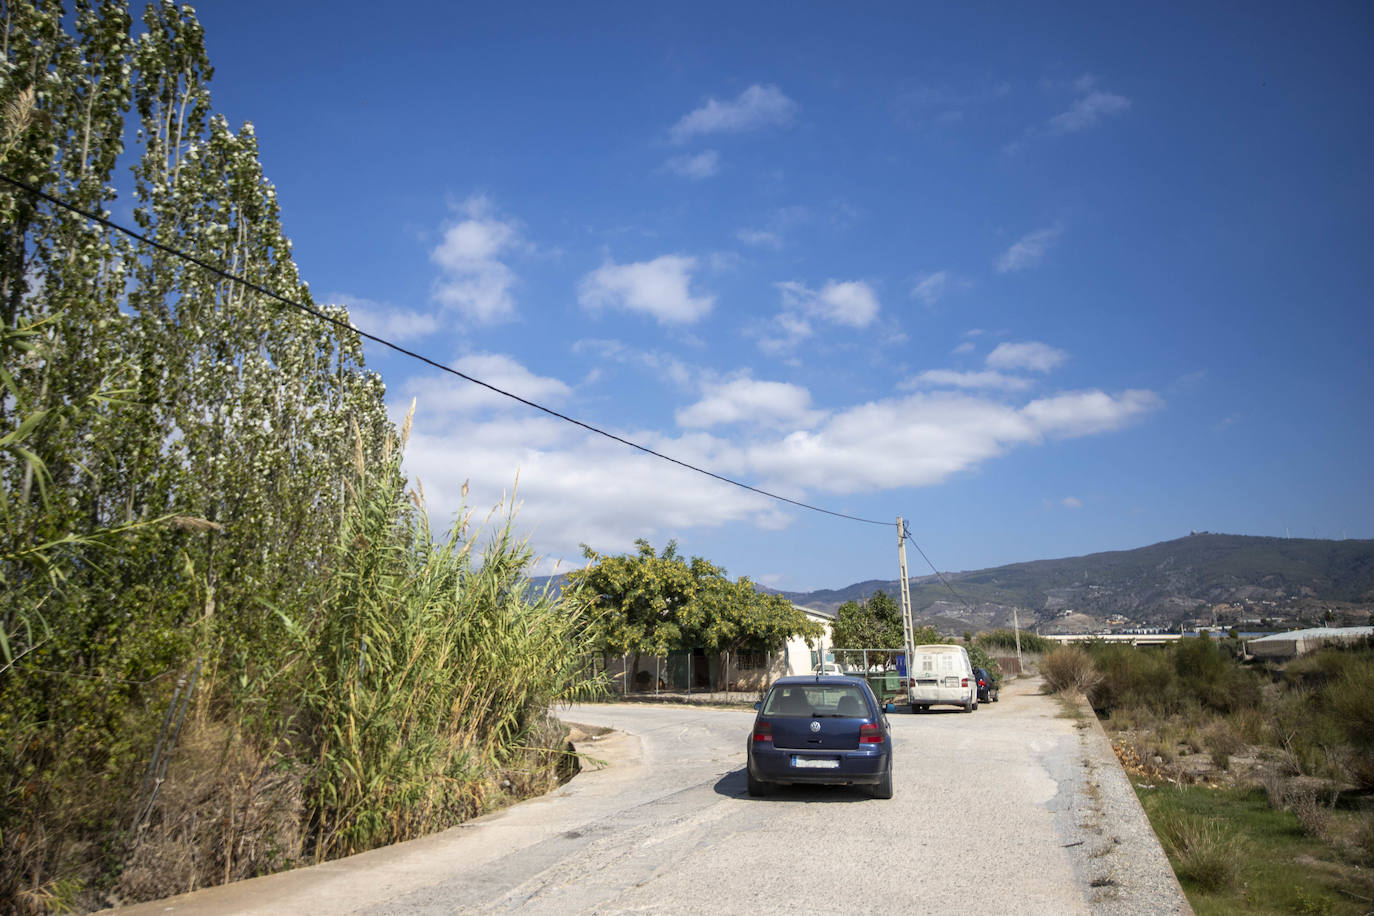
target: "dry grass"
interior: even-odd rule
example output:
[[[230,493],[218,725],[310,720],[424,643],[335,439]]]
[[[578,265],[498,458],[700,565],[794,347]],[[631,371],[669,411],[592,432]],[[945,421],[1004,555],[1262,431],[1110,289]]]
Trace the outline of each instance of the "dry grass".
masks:
[[[220,723],[194,723],[174,756],[150,819],[136,832],[137,838],[114,890],[111,902],[148,900],[277,871],[299,862],[302,854],[303,786],[299,772],[272,766],[277,755],[267,754]]]
[[[1102,676],[1097,670],[1090,655],[1081,647],[1074,645],[1057,648],[1045,655],[1039,665],[1040,672],[1050,690],[1054,692],[1072,692],[1086,694],[1101,682]]]
[[[1161,838],[1174,858],[1179,875],[1192,881],[1204,891],[1214,892],[1235,887],[1238,883],[1245,847],[1240,839],[1220,825],[1207,818],[1180,814],[1169,817],[1161,826]]]

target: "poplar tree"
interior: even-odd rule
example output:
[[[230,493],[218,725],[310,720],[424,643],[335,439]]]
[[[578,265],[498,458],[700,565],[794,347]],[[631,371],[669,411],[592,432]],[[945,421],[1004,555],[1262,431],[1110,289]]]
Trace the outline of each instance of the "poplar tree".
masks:
[[[112,831],[124,827],[176,681],[203,659],[207,695],[255,708],[265,729],[281,727],[266,711],[287,650],[277,617],[320,593],[344,504],[346,471],[355,442],[374,450],[388,429],[380,377],[363,370],[361,344],[342,310],[326,311],[343,325],[320,320],[172,256],[133,242],[7,183],[0,193],[0,643],[0,899],[14,891],[18,856],[29,874],[62,874],[64,857],[86,845],[118,851]],[[148,237],[313,307],[291,255],[274,189],[263,176],[251,124],[234,130],[211,109],[203,34],[192,8],[156,1],[143,9],[143,34],[135,40],[126,0],[76,0],[69,13],[55,0],[0,0],[0,111],[0,170],[86,211],[108,217],[117,195],[131,191],[137,225]],[[114,173],[117,161],[134,152],[132,182]],[[126,151],[126,119],[132,112],[139,128]]]

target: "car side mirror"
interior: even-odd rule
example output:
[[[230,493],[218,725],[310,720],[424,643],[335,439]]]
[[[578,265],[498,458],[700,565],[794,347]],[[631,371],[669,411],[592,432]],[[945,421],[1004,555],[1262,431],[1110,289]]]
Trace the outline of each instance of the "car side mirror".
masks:
[[[760,702],[757,702],[753,703],[753,709],[757,711],[758,710],[760,709],[761,704]]]

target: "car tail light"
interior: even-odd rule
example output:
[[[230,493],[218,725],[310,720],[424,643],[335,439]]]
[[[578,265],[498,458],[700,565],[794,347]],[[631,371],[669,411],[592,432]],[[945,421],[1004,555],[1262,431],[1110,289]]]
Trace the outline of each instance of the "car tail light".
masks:
[[[773,738],[772,734],[771,723],[761,720],[755,723],[752,739],[755,743],[772,743]]]
[[[964,677],[966,678],[962,678],[961,682],[961,686],[963,687],[967,687],[968,685],[968,678]]]
[[[978,685],[981,687],[986,686],[986,681],[980,678],[978,681]]]
[[[883,739],[880,727],[874,723],[865,723],[860,726],[859,739],[859,744],[874,743],[882,743]]]

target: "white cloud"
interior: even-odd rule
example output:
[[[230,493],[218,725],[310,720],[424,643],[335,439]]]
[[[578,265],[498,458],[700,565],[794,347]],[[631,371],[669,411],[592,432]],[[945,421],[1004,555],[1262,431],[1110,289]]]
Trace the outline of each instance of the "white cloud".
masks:
[[[735,232],[736,239],[749,246],[768,248],[779,250],[783,247],[781,238],[776,232],[743,228]]]
[[[724,382],[710,383],[704,386],[704,397],[694,404],[677,412],[676,419],[679,426],[690,428],[704,428],[724,424],[752,424],[766,427],[809,426],[824,416],[821,411],[813,409],[810,394],[805,388],[787,383],[755,380],[747,376]]]
[[[723,132],[739,132],[774,126],[787,126],[793,119],[797,105],[776,86],[755,84],[747,88],[734,101],[720,101],[712,97],[701,107],[682,117],[672,128],[670,133],[674,142],[681,143],[694,136]]]
[[[1078,509],[1083,507],[1083,503],[1080,499],[1070,496],[1062,499],[1061,504],[1063,507],[1071,509]]]
[[[899,487],[932,485],[1020,445],[1036,444],[1047,437],[1071,438],[1118,429],[1161,404],[1153,392],[1129,391],[1115,397],[1096,390],[1067,393],[1031,402],[1021,408],[984,397],[948,392],[921,393],[862,405],[834,414],[815,430],[793,432],[780,440],[751,444],[746,464],[768,480],[828,493],[865,492]]]
[[[685,155],[670,158],[663,166],[666,170],[681,177],[697,180],[708,178],[719,173],[719,154],[714,150],[706,150],[695,155]]]
[[[401,388],[402,400],[407,404],[415,398],[418,411],[443,416],[489,409],[515,409],[526,411],[528,407],[484,387],[447,374],[411,377]],[[511,357],[502,354],[478,353],[462,357],[453,364],[453,368],[466,375],[531,401],[550,406],[566,400],[573,390],[556,378],[537,376]]]
[[[971,341],[964,341],[956,346],[951,352],[955,354],[964,354],[973,352],[976,348],[976,345]]]
[[[722,483],[555,420],[538,417],[472,420],[457,431],[417,410],[414,430],[405,456],[406,471],[421,481],[436,528],[452,524],[461,506],[463,485],[470,484],[468,502],[479,519],[520,481],[513,498],[523,505],[516,528],[529,534],[533,548],[548,560],[561,558],[574,566],[581,565],[580,544],[607,552],[631,551],[635,537],[657,541],[686,529],[745,523],[767,530],[785,526],[796,516],[772,500]],[[643,430],[618,430],[614,432],[671,456],[722,473],[741,471],[729,445],[698,433],[671,441]]]
[[[961,278],[946,269],[921,276],[911,290],[912,297],[921,300],[926,306],[933,306],[950,293],[970,289],[974,285],[971,281]]]
[[[1077,132],[1092,126],[1104,117],[1126,111],[1131,105],[1130,100],[1124,96],[1102,91],[1092,91],[1075,101],[1069,109],[1051,118],[1047,125],[1049,132],[1061,134]],[[1085,88],[1080,81],[1080,88]]]
[[[489,200],[475,195],[461,206],[468,218],[446,229],[441,242],[431,251],[430,258],[443,272],[434,287],[434,298],[446,308],[454,310],[477,324],[494,324],[514,317],[516,304],[509,293],[517,278],[499,257],[520,244],[518,225],[513,221],[504,221],[492,215]]]
[[[943,270],[922,277],[916,284],[912,290],[912,296],[922,301],[928,306],[934,306],[947,291],[950,285],[950,274]]]
[[[766,353],[773,355],[785,355],[802,341],[811,337],[814,333],[811,323],[806,317],[789,312],[782,312],[769,321],[759,336],[759,346]]]
[[[1017,241],[997,259],[995,267],[999,273],[1018,271],[1034,266],[1040,261],[1051,246],[1057,241],[1063,230],[1061,226],[1056,225],[1027,234]]]
[[[1050,118],[1042,124],[1027,128],[1020,136],[1003,147],[1004,152],[1009,155],[1016,155],[1032,140],[1038,137],[1066,135],[1089,129],[1105,118],[1123,113],[1131,107],[1130,98],[1097,88],[1097,80],[1092,74],[1085,74],[1069,84],[1045,81],[1042,88],[1061,93],[1067,89],[1077,96],[1068,109]]]
[[[923,372],[904,383],[905,388],[923,388],[946,387],[977,389],[997,389],[1010,391],[1023,390],[1029,386],[1029,380],[994,371],[964,372],[936,369]]]
[[[423,338],[437,331],[440,327],[439,315],[408,309],[345,294],[332,294],[328,298],[334,303],[347,308],[351,325],[356,329],[396,342],[412,341]]]
[[[1143,390],[1129,390],[1116,397],[1097,391],[1068,392],[1030,402],[1022,411],[1045,435],[1060,437],[1075,437],[1113,430],[1141,415],[1159,408],[1163,402],[1154,392]]]
[[[1067,357],[1066,352],[1040,342],[1008,342],[1000,344],[988,355],[985,361],[989,367],[1002,370],[1011,370],[1022,369],[1040,372],[1046,372],[1061,364]]]
[[[819,291],[814,291],[797,282],[784,282],[777,284],[782,294],[785,307],[833,323],[858,328],[866,327],[876,318],[880,308],[876,295],[870,286],[864,281],[842,281],[828,280]]]
[[[715,296],[692,296],[689,291],[690,275],[697,265],[696,258],[678,255],[663,255],[651,261],[620,265],[610,262],[585,276],[579,285],[579,302],[586,309],[616,308],[649,314],[664,324],[686,324],[696,322],[711,311]]]
[[[816,334],[812,323],[816,321],[862,329],[872,323],[881,308],[873,289],[864,281],[841,281],[829,280],[818,290],[812,290],[800,282],[789,281],[776,283],[781,295],[783,310],[756,332],[761,350],[771,355],[785,355],[800,343]]]
[[[1133,390],[1115,395],[1096,390],[1066,392],[1020,404],[969,392],[918,392],[824,413],[813,407],[805,388],[742,376],[702,385],[700,398],[677,414],[683,431],[675,437],[651,430],[614,428],[609,431],[679,460],[792,498],[815,502],[834,495],[934,485],[990,459],[1050,439],[1092,435],[1121,428],[1160,406],[1157,394]],[[444,384],[463,393],[444,396],[437,385],[417,384],[403,395],[420,397],[405,467],[422,482],[437,527],[452,522],[460,508],[463,483],[471,480],[469,503],[480,516],[508,492],[519,474],[520,530],[529,533],[536,552],[578,563],[580,542],[608,552],[631,549],[634,538],[662,539],[687,529],[744,523],[765,531],[789,524],[797,513],[773,501],[686,470],[520,406],[471,395],[464,382],[445,379]],[[568,399],[572,389],[557,379],[538,376],[507,356],[478,353],[459,362],[462,368],[540,402]],[[584,346],[616,351],[615,341],[588,342]]]
[[[641,366],[667,379],[678,387],[686,388],[690,385],[693,374],[692,369],[676,357],[661,351],[645,350],[629,347],[619,340],[591,338],[574,341],[571,351],[577,354],[592,353],[602,360]]]

